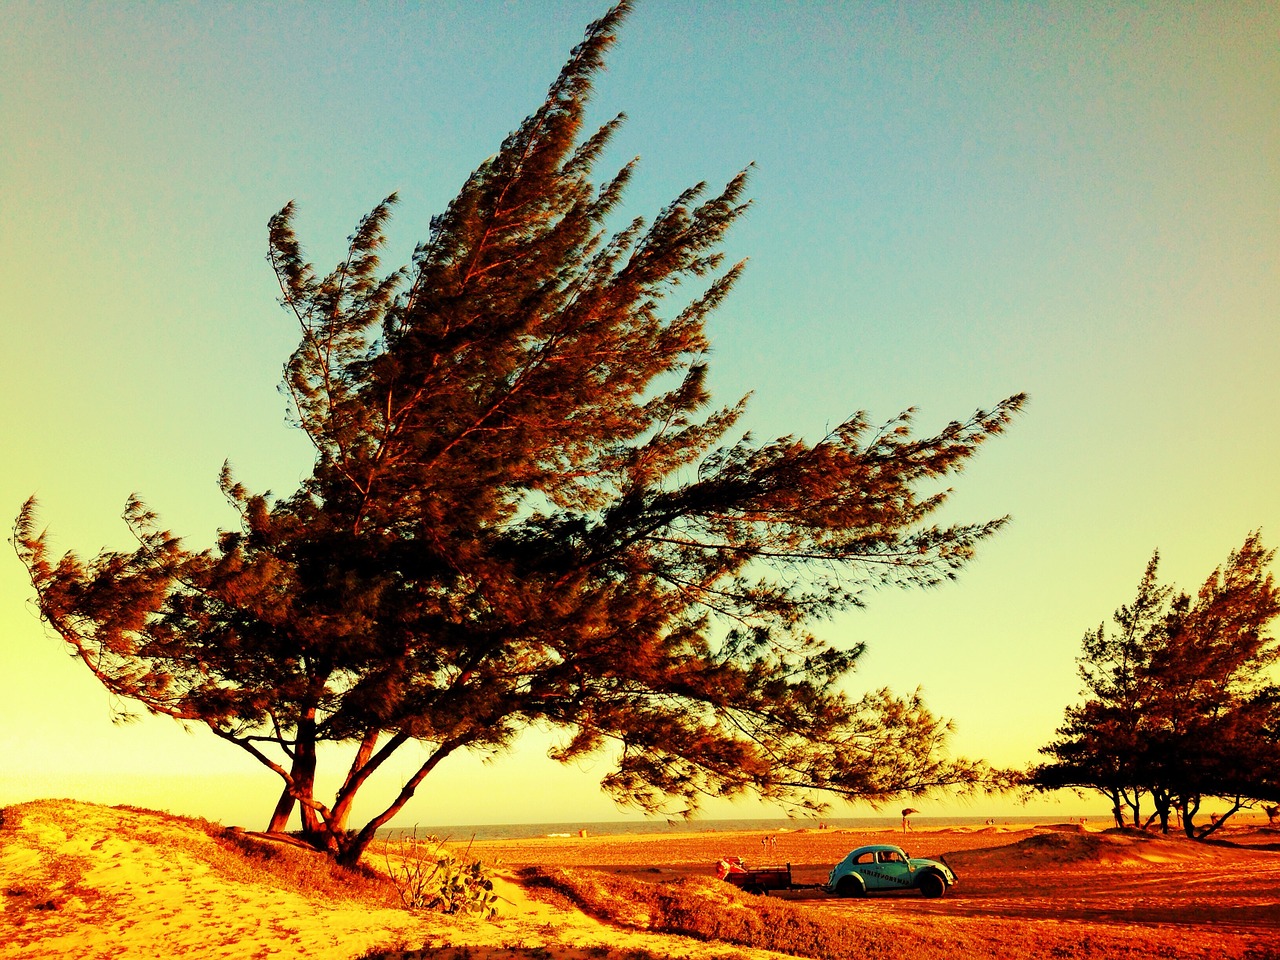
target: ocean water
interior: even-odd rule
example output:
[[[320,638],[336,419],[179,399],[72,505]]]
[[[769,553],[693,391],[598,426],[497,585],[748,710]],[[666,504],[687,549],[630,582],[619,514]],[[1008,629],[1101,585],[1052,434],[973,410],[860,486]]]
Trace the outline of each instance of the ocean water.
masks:
[[[819,819],[795,818],[758,819],[636,820],[626,821],[456,825],[383,828],[377,836],[393,839],[411,835],[416,831],[418,837],[432,836],[453,841],[538,838],[543,837],[576,837],[584,829],[588,836],[639,835],[755,831],[779,833],[800,830],[816,830],[824,823],[828,829],[882,830],[901,828],[901,818],[896,816],[846,818],[834,817]],[[1067,816],[1043,816],[971,817],[932,817],[912,816],[910,822],[914,829],[932,829],[960,826],[982,826],[990,821],[998,825],[1028,825],[1065,822]],[[1088,819],[1109,822],[1110,818],[1099,815]]]

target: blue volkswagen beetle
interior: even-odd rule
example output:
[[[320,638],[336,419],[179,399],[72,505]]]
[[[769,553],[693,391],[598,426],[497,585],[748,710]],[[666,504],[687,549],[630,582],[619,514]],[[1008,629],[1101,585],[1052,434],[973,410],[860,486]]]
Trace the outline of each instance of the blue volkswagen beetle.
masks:
[[[943,896],[948,888],[957,882],[957,877],[948,865],[943,862],[925,859],[911,859],[900,847],[883,844],[862,846],[849,853],[829,874],[828,889],[838,895],[845,897],[860,897],[874,891],[916,889],[925,897],[934,898]]]

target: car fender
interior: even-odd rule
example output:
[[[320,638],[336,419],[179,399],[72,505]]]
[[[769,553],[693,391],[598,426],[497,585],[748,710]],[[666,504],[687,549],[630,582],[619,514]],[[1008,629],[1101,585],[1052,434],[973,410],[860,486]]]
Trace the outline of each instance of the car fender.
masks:
[[[917,888],[925,875],[933,875],[938,877],[946,886],[950,886],[948,879],[942,871],[932,867],[926,867],[915,870],[914,874],[912,886]]]
[[[866,896],[868,891],[867,885],[865,880],[860,874],[855,871],[850,870],[840,876],[830,888],[830,892],[839,894],[838,893],[842,884],[851,883],[855,885],[857,891],[852,896],[862,897]]]

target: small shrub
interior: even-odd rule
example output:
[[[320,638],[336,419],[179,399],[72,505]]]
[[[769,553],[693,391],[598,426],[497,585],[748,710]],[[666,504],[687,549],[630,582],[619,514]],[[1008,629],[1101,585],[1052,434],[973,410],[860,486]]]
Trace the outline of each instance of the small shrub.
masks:
[[[497,898],[493,891],[493,885],[482,862],[468,860],[469,846],[460,859],[443,841],[433,836],[418,837],[416,828],[411,836],[396,842],[388,842],[384,848],[384,859],[387,874],[396,888],[405,907],[411,910],[432,910],[447,914],[465,914],[478,915],[486,919],[495,916]]]

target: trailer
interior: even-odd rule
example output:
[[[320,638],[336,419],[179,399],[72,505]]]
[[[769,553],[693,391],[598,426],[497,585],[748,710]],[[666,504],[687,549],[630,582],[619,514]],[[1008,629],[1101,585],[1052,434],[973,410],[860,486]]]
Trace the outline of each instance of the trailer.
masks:
[[[728,857],[718,861],[716,873],[718,877],[748,893],[766,896],[770,891],[827,890],[826,885],[819,883],[811,883],[799,884],[794,882],[791,863],[749,867],[741,857]]]
[[[750,867],[739,857],[726,857],[717,863],[717,876],[747,893],[766,894],[771,890],[789,890],[793,888],[791,864]]]

